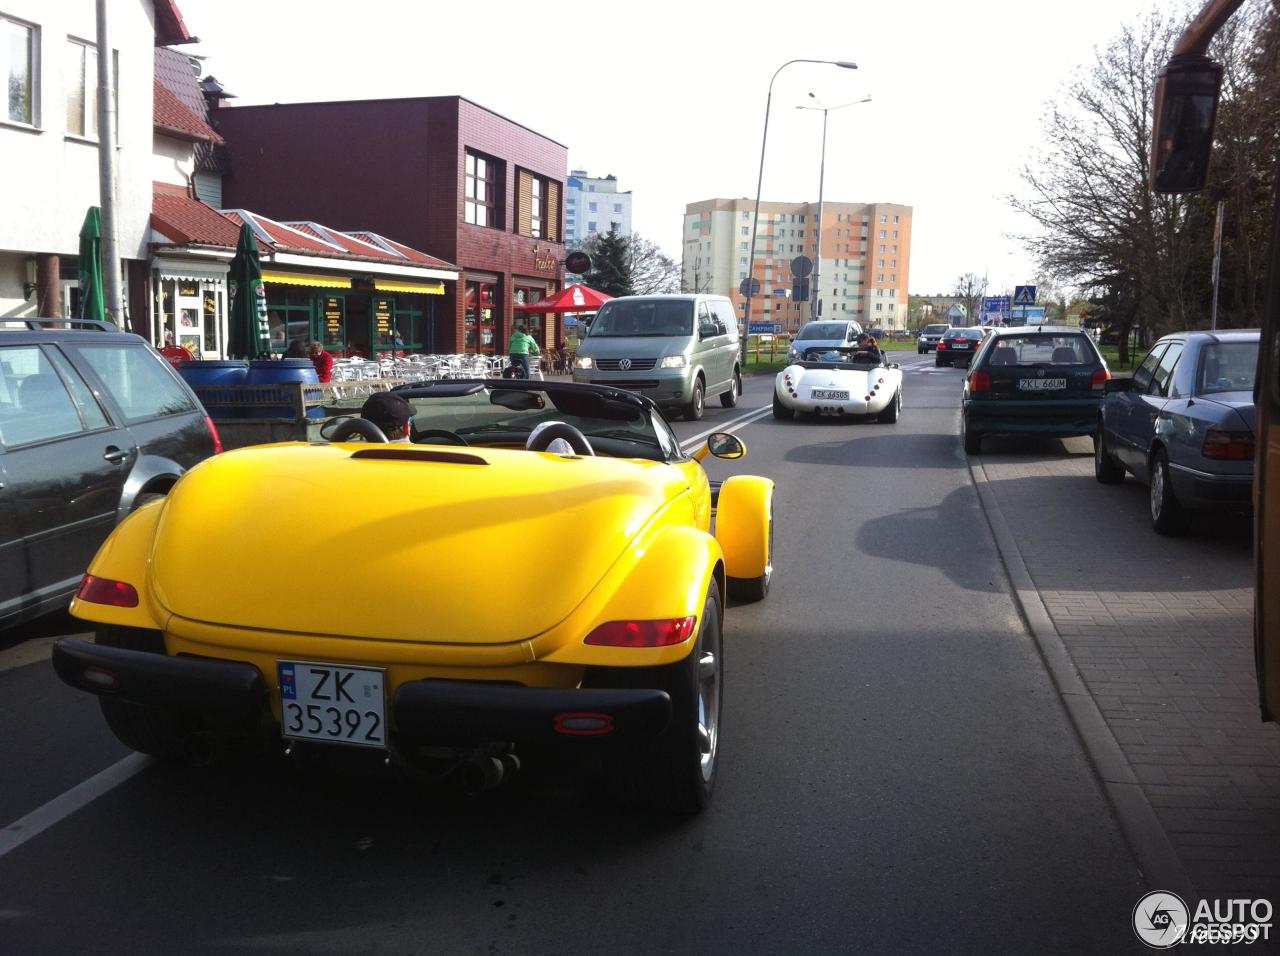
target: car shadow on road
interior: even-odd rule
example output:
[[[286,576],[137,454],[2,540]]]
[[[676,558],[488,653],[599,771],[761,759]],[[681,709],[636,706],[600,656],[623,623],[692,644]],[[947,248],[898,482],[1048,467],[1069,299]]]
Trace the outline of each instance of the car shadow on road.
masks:
[[[939,569],[957,586],[973,591],[1006,593],[1007,589],[1002,575],[994,572],[998,558],[985,533],[975,540],[975,532],[984,526],[979,504],[973,488],[966,486],[955,489],[933,506],[907,509],[867,520],[860,526],[855,540],[858,550],[873,557]]]
[[[875,423],[839,422],[832,429],[813,432],[813,437],[818,442],[794,446],[785,453],[784,460],[792,463],[861,467],[890,468],[934,468],[951,469],[963,467],[964,463],[957,455],[958,448],[954,434],[934,433],[904,433],[870,430],[877,427]]]
[[[83,633],[90,626],[72,617],[64,610],[47,614],[28,622],[23,623],[0,632],[0,652],[29,640],[62,637]]]

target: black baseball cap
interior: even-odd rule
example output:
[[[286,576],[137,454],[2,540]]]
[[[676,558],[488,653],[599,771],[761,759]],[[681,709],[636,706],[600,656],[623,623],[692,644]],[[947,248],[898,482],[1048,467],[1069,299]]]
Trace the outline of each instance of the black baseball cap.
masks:
[[[402,428],[415,413],[413,406],[403,398],[390,392],[378,392],[369,396],[363,404],[360,413],[362,417],[372,422],[385,432],[393,428]]]

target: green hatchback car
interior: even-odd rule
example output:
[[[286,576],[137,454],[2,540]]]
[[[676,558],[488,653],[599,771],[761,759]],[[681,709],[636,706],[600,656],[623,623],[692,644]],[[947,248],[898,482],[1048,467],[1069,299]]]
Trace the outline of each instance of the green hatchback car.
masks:
[[[993,330],[973,358],[963,389],[962,408],[963,445],[967,454],[979,454],[983,436],[995,434],[1032,434],[1062,437],[1089,435],[1096,431],[1098,412],[1110,373],[1092,338],[1078,329],[1040,326]]]

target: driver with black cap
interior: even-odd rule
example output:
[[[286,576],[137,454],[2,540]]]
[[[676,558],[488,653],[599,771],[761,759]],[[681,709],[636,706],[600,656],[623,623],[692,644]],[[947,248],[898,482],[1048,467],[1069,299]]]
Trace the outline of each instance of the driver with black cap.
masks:
[[[376,425],[385,435],[389,442],[398,443],[411,443],[410,435],[414,413],[414,407],[403,398],[390,392],[376,392],[368,397],[361,408],[360,416]]]

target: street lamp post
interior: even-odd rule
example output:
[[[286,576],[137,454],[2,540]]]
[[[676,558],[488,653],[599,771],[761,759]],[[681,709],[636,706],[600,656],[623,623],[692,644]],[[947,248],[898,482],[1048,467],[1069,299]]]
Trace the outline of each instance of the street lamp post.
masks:
[[[871,101],[871,96],[830,108],[819,106],[798,105],[795,109],[808,110],[820,110],[823,114],[822,141],[820,164],[819,205],[817,214],[815,267],[812,287],[810,291],[810,318],[815,318],[815,307],[820,311],[820,304],[815,306],[819,301],[820,276],[821,272],[821,235],[823,212],[825,166],[825,151],[828,113],[848,107]],[[817,97],[810,91],[809,96],[817,101]]]
[[[810,63],[837,66],[846,69],[857,69],[857,65],[849,61],[837,61],[799,58],[784,62],[773,74],[768,88],[760,154],[758,178],[747,271],[746,302],[744,313],[744,331],[741,337],[741,361],[745,365],[746,360],[749,328],[753,295],[751,281],[754,277],[754,260],[763,175],[763,170],[773,83],[780,72],[788,66],[797,63]]]

